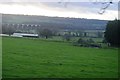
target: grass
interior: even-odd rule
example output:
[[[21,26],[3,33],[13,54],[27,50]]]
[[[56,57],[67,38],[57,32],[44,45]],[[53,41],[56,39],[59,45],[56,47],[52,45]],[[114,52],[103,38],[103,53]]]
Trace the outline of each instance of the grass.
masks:
[[[117,49],[105,49],[89,48],[77,47],[73,46],[69,43],[61,42],[55,42],[37,39],[12,38],[8,37],[3,37],[3,70],[2,68],[3,74],[3,78],[47,78],[61,78],[59,77],[66,78],[117,78],[118,76],[118,54]]]

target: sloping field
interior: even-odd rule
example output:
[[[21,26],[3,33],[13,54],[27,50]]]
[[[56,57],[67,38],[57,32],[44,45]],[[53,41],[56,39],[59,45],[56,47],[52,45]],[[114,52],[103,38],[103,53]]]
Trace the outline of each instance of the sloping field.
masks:
[[[116,49],[106,49],[88,48],[76,47],[71,45],[70,43],[60,42],[55,42],[37,39],[17,38],[3,37],[3,61],[3,78],[17,77],[18,78],[61,78],[59,77],[68,78],[92,78],[116,78],[118,75],[118,50]]]

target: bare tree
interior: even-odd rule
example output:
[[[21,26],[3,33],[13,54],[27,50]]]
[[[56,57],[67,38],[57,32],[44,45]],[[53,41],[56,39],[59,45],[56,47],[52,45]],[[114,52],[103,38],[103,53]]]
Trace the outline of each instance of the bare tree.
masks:
[[[71,36],[70,32],[67,33],[63,35],[63,40],[70,41],[72,36]]]
[[[7,25],[2,25],[2,33],[4,34],[8,34],[9,36],[13,34],[15,31],[16,30],[12,27]]]
[[[51,30],[49,29],[41,29],[43,30],[39,30],[39,36],[45,37],[46,39],[52,36],[53,34]]]

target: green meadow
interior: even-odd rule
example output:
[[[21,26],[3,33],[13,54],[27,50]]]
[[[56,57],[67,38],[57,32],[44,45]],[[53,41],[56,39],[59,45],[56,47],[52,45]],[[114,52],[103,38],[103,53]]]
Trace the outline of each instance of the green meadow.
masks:
[[[3,37],[2,40],[2,56],[3,60],[2,65],[2,74],[3,78],[117,78],[118,76],[118,50],[115,48],[105,48],[107,49],[101,48],[95,48],[79,47],[73,46],[71,43],[59,41],[45,40],[38,39],[22,38]]]

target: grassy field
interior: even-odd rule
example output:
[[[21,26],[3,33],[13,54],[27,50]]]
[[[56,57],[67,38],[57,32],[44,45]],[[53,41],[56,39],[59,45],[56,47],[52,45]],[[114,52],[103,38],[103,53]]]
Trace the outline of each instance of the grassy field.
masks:
[[[3,61],[3,70],[2,68],[3,74],[3,78],[17,77],[18,78],[61,78],[59,77],[66,78],[117,78],[118,76],[118,54],[117,49],[106,49],[88,48],[72,46],[70,43],[62,42],[56,42],[43,40],[37,39],[17,38],[3,37]]]

